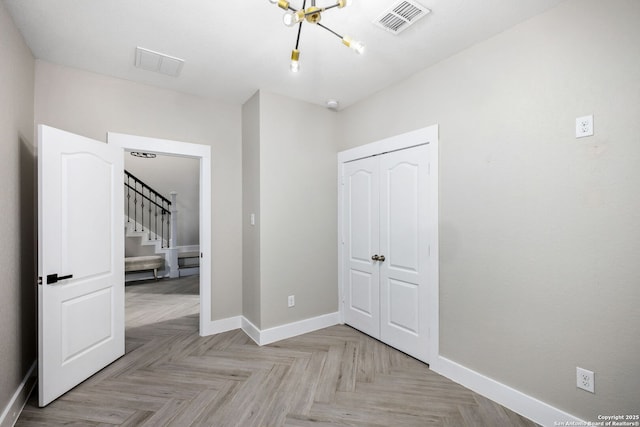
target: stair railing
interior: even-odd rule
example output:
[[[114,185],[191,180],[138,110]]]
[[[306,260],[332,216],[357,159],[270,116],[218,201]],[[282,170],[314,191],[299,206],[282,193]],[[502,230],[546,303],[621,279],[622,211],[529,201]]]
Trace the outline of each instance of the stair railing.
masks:
[[[124,184],[125,188],[127,222],[134,221],[134,231],[148,232],[148,240],[161,240],[161,248],[169,247],[171,237],[171,221],[172,203],[166,198],[129,172],[125,170],[125,180]],[[141,231],[137,229],[141,227]]]

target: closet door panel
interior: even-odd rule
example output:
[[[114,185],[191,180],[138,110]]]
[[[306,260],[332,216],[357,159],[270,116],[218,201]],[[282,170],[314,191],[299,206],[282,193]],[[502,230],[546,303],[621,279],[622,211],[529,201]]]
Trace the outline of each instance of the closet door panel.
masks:
[[[367,158],[344,164],[343,218],[344,248],[345,257],[343,282],[345,286],[345,323],[350,325],[375,338],[380,337],[380,294],[379,267],[371,257],[378,254],[379,242],[379,174],[377,158]]]
[[[381,304],[380,333],[381,340],[421,360],[426,360],[428,356],[428,293],[426,268],[428,256],[427,220],[428,180],[428,145],[387,153],[380,158],[380,252],[385,258],[380,264]]]

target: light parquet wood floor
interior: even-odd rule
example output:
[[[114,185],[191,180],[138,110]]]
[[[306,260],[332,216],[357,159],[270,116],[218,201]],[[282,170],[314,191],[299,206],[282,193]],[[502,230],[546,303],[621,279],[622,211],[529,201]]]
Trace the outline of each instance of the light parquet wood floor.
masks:
[[[36,396],[32,397],[17,422],[16,426],[288,426],[395,426],[516,426],[529,427],[537,424],[430,371],[427,366],[347,326],[335,326],[259,348],[240,329],[204,338],[198,336],[198,313],[197,276],[183,279],[153,282],[126,287],[126,355],[43,409],[38,407]]]

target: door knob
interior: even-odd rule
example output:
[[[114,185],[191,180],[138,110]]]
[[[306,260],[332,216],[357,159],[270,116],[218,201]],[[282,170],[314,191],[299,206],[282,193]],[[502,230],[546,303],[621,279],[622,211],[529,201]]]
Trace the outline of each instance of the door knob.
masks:
[[[371,258],[373,261],[377,261],[379,260],[379,256],[376,254],[371,257]]]
[[[380,262],[384,262],[386,258],[385,257],[384,255],[380,255],[378,258],[378,259]]]

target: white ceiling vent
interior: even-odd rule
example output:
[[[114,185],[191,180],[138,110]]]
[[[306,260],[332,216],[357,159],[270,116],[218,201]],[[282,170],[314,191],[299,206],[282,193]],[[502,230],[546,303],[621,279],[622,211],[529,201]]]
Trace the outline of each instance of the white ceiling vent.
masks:
[[[180,74],[184,61],[184,60],[147,49],[139,47],[137,47],[136,50],[135,66],[142,69],[176,77]]]
[[[378,26],[394,34],[398,34],[432,11],[415,1],[400,0],[389,9],[383,13],[373,22]]]

